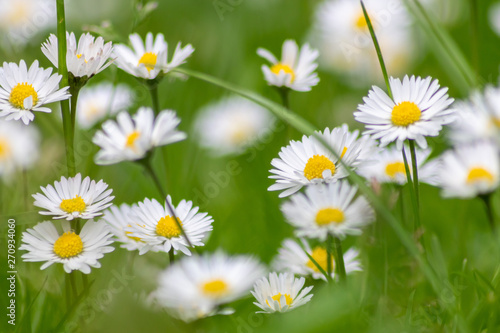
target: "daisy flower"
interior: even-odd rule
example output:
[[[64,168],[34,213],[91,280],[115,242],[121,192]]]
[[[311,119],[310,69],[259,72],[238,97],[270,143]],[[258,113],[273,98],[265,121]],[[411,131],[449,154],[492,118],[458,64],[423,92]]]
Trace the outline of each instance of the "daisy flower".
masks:
[[[19,65],[5,62],[0,70],[0,117],[6,117],[6,120],[20,120],[26,125],[34,119],[34,111],[50,113],[51,109],[43,105],[67,99],[71,96],[67,93],[68,87],[58,89],[62,76],[57,74],[52,75],[52,68],[45,69],[38,67],[38,61],[34,61],[28,70],[25,61],[21,60]]]
[[[312,49],[308,44],[303,45],[300,51],[296,42],[292,40],[286,40],[283,45],[282,50],[282,57],[280,62],[272,53],[265,49],[261,48],[257,49],[257,54],[269,61],[272,65],[271,67],[264,65],[261,67],[264,74],[265,78],[269,85],[280,87],[286,87],[298,91],[310,91],[312,87],[318,84],[319,79],[315,71],[318,66],[316,60],[319,54],[317,50]]]
[[[61,219],[72,220],[76,218],[89,219],[102,215],[102,211],[111,205],[114,197],[109,194],[113,193],[111,189],[107,190],[108,185],[101,180],[97,183],[93,180],[87,177],[82,181],[80,172],[74,177],[66,178],[62,176],[60,182],[55,181],[53,186],[41,187],[43,194],[39,193],[33,195],[35,205],[46,210],[38,212],[43,215],[53,215],[55,219]]]
[[[12,180],[12,174],[18,169],[29,169],[39,157],[40,143],[40,132],[33,126],[25,126],[16,122],[10,122],[0,119],[0,177],[1,175],[6,183]]]
[[[136,224],[138,219],[133,215],[133,208],[126,204],[122,204],[121,206],[112,206],[104,212],[102,219],[109,225],[109,229],[114,235],[118,242],[122,243],[120,247],[129,250],[127,251],[141,250],[146,244],[139,238],[131,236],[131,232],[124,229],[130,228],[132,224]]]
[[[401,151],[394,147],[388,147],[374,154],[373,158],[374,163],[361,165],[358,170],[358,173],[370,181],[374,181],[378,183],[392,183],[402,185],[407,183],[406,171],[403,157]],[[437,176],[437,167],[435,163],[426,163],[428,158],[431,153],[430,149],[421,150],[416,148],[416,155],[418,170],[419,182],[431,184],[435,184]],[[411,177],[413,178],[410,149],[406,146],[404,151],[410,170]]]
[[[389,82],[393,95],[393,100],[380,88],[373,86],[367,97],[363,98],[364,104],[358,106],[358,111],[354,113],[355,119],[359,122],[366,124],[367,131],[364,133],[372,135],[374,139],[380,139],[382,148],[395,140],[398,149],[402,149],[403,143],[406,139],[413,140],[423,149],[427,148],[426,136],[437,136],[443,125],[451,123],[454,119],[454,110],[447,108],[455,101],[447,95],[448,88],[440,88],[438,81],[428,77],[424,79],[415,76],[409,77],[405,76],[403,81],[390,77]]]
[[[256,282],[252,294],[258,301],[253,303],[263,310],[256,313],[263,313],[286,312],[296,308],[305,304],[312,298],[313,294],[308,294],[314,286],[310,286],[303,289],[305,281],[305,277],[295,278],[293,274],[289,273],[282,273],[278,274],[274,272],[269,274],[269,278],[263,277]]]
[[[85,77],[90,78],[107,68],[113,62],[110,58],[113,50],[112,42],[104,43],[104,40],[101,36],[96,38],[89,33],[82,34],[77,44],[76,38],[73,32],[66,32],[67,42],[67,56],[66,54],[68,72],[75,77]],[[58,68],[58,41],[57,36],[51,34],[46,42],[42,44],[42,51],[46,57],[50,60],[55,67]]]
[[[342,239],[347,235],[357,235],[361,234],[361,227],[373,222],[375,218],[373,209],[370,206],[365,198],[361,196],[354,200],[357,191],[357,187],[349,185],[348,181],[341,181],[331,184],[321,184],[307,187],[304,193],[298,193],[291,197],[290,201],[284,203],[281,207],[283,213],[290,224],[296,228],[295,233],[297,237],[315,238],[325,242],[328,233]]]
[[[487,141],[477,142],[478,143],[459,145],[456,149],[445,152],[441,158],[442,165],[439,175],[439,184],[442,189],[442,195],[445,197],[451,197],[470,198],[481,195],[488,194],[496,190],[499,185],[500,168],[498,147],[492,143]]]
[[[310,259],[307,255],[308,253],[316,262],[326,272],[328,268],[328,258],[326,248],[320,245],[312,248],[306,240],[301,240],[302,246],[297,242],[291,239],[284,239],[278,255],[273,261],[272,266],[278,271],[290,272],[297,275],[307,276],[311,275],[315,279],[322,279],[326,281],[326,277]],[[343,254],[345,267],[347,274],[362,270],[358,257],[360,252],[357,249],[351,248]],[[332,269],[331,277],[335,279],[335,262],[333,256],[331,265]]]
[[[231,302],[247,294],[256,280],[265,274],[265,269],[255,258],[245,255],[229,256],[221,252],[217,252],[213,254],[197,255],[183,258],[166,269],[159,277],[159,286],[153,295],[160,305],[176,312],[180,310],[192,312],[195,318],[201,318],[212,314],[216,311],[218,306]]]
[[[342,178],[347,177],[348,173],[337,157],[325,147],[313,136],[303,136],[302,141],[291,141],[289,145],[282,148],[278,158],[273,159],[271,163],[274,169],[270,170],[272,174],[269,178],[276,179],[276,183],[268,188],[269,191],[284,190],[278,197],[286,197],[300,190],[303,186],[311,184],[326,183],[334,182]],[[315,132],[324,139],[348,167],[355,168],[368,157],[374,146],[374,142],[368,136],[358,137],[358,132],[349,132],[347,125],[329,130],[327,127],[324,132]]]
[[[145,44],[139,34],[133,34],[129,36],[130,41],[132,45],[132,49],[127,46],[119,44],[115,46],[116,63],[118,67],[130,74],[137,77],[147,79],[154,79],[168,72],[186,62],[186,59],[194,52],[194,48],[189,44],[183,47],[178,43],[170,62],[167,61],[167,51],[168,47],[163,35],[159,32],[154,39],[151,32],[146,35]]]
[[[123,229],[130,232],[130,236],[140,238],[146,245],[141,249],[139,254],[143,254],[149,251],[157,252],[161,251],[168,252],[173,248],[174,252],[180,251],[187,255],[191,255],[187,242],[181,230],[175,221],[172,213],[167,204],[163,206],[156,200],[145,199],[132,209],[134,223],[129,227]],[[177,207],[173,206],[170,195],[166,198],[174,210],[174,214],[178,219],[187,237],[193,246],[204,246],[203,242],[212,228],[213,218],[206,213],[200,213],[198,207],[194,207],[191,201],[182,200]]]
[[[89,220],[84,225],[79,235],[70,229],[69,223],[65,221],[62,224],[63,233],[61,235],[52,222],[48,221],[42,222],[22,233],[22,244],[19,249],[29,251],[21,256],[25,262],[44,262],[40,269],[42,270],[55,263],[63,264],[64,269],[67,274],[75,270],[79,270],[88,275],[91,271],[91,267],[96,268],[102,267],[97,260],[102,258],[105,253],[113,252],[114,248],[108,245],[113,243],[112,236],[104,222],[100,221],[96,222]]]
[[[195,130],[199,135],[199,144],[211,150],[214,155],[219,155],[238,154],[242,153],[250,146],[269,133],[270,129],[270,124],[274,123],[274,119],[267,110],[251,102],[239,97],[231,97],[209,105],[200,110],[195,125]]]
[[[105,165],[117,163],[124,161],[130,161],[139,160],[145,157],[147,153],[155,147],[162,146],[183,140],[187,137],[185,133],[177,130],[180,120],[174,111],[170,110],[162,110],[155,120],[153,109],[146,107],[141,107],[134,116],[130,116],[127,112],[120,112],[117,117],[117,121],[111,120],[106,121],[102,126],[102,130],[98,130],[93,138],[93,142],[102,149],[95,156],[95,164]]]
[[[127,85],[121,84],[115,86],[109,82],[105,82],[91,87],[86,87],[81,90],[79,94],[77,110],[77,122],[82,129],[89,129],[98,122],[109,116],[125,110],[131,106],[134,97],[134,93]]]

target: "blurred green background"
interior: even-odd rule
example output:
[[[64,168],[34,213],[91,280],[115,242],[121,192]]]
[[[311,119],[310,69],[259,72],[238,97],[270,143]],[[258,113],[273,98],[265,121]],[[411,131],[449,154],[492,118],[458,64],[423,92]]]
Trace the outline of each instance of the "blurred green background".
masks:
[[[350,276],[347,285],[325,285],[312,280],[314,298],[309,304],[290,313],[270,315],[254,314],[257,309],[250,297],[233,303],[236,313],[231,316],[216,316],[187,324],[171,318],[165,312],[149,309],[144,303],[147,294],[155,288],[157,273],[168,265],[168,255],[149,253],[132,261],[129,252],[119,248],[101,259],[102,269],[93,269],[90,279],[94,281],[85,309],[77,312],[70,323],[82,332],[432,332],[456,331],[456,317],[443,309],[446,301],[464,315],[473,332],[500,332],[498,288],[499,239],[490,234],[482,203],[478,200],[441,199],[437,189],[422,184],[422,219],[425,231],[427,254],[438,275],[455,287],[436,295],[388,225],[379,218],[360,238],[348,237],[344,244],[345,250],[353,244],[360,249],[364,271]],[[285,238],[293,235],[293,229],[283,220],[277,193],[268,191],[270,162],[286,142],[284,130],[275,131],[271,137],[240,156],[214,159],[197,146],[192,127],[197,110],[205,104],[228,95],[226,91],[195,79],[173,80],[166,78],[160,85],[161,107],[176,110],[183,121],[179,127],[190,134],[188,140],[162,148],[169,165],[163,166],[158,155],[155,160],[175,204],[182,199],[192,200],[215,218],[214,230],[203,252],[223,249],[231,254],[252,253],[268,264]],[[264,61],[255,54],[259,46],[280,54],[282,42],[289,38],[305,43],[318,1],[252,0],[180,1],[160,1],[157,9],[134,29],[143,36],[149,31],[164,33],[171,51],[178,41],[192,44],[196,50],[185,66],[220,78],[279,102],[279,95],[265,83],[260,67]],[[65,174],[64,150],[61,121],[56,112],[36,116],[34,123],[43,133],[42,156],[37,166],[27,172],[27,187],[23,189],[23,176],[20,172],[11,183],[2,185],[0,205],[0,233],[6,236],[7,218],[15,218],[17,236],[43,219],[32,205],[31,195]],[[24,332],[49,332],[62,320],[67,311],[63,298],[64,282],[62,267],[55,265],[41,272],[39,263],[23,263],[17,253],[17,330]],[[291,93],[291,109],[321,129],[334,127],[346,122],[352,127],[363,129],[354,120],[352,114],[370,87],[351,88],[341,78],[319,68],[321,82],[309,93]],[[99,168],[91,162],[96,149],[90,141],[95,130],[76,133],[77,170],[97,180],[104,179],[114,191],[115,204],[139,202],[145,198],[160,198],[150,180],[139,167],[128,162]],[[134,21],[134,1],[89,1],[82,2],[67,1],[68,30],[77,32],[106,20],[112,25],[104,33],[115,42],[126,42]],[[487,17],[491,1],[477,1],[479,29],[478,37],[479,73],[484,82],[497,83],[500,53],[499,38],[490,29]],[[418,60],[406,73],[439,78],[441,85],[450,87],[450,95],[458,99],[466,97],[443,64],[447,63],[433,53],[433,45],[425,42]],[[462,12],[455,23],[446,27],[469,60],[472,56],[469,1],[453,0],[452,6],[462,6]],[[40,45],[48,35],[49,30],[34,37],[25,48],[2,47],[0,60],[18,62],[21,58],[30,63],[37,58],[47,68],[50,64],[40,51]],[[149,93],[135,80],[114,66],[92,79],[91,84],[104,80],[128,83],[136,92],[135,111],[139,105],[150,105]],[[6,237],[0,238],[0,278],[2,309],[7,304],[6,261]],[[110,292],[109,280],[126,269],[132,269],[119,292]],[[385,186],[381,194],[386,202],[392,202],[397,194],[394,188]],[[442,136],[429,141],[438,152],[447,146]],[[0,331],[11,331],[3,316]],[[412,231],[412,218],[406,217],[405,226]],[[400,217],[399,207],[393,207],[395,214]],[[495,195],[494,202],[497,209],[499,198]],[[405,205],[411,207],[407,194]],[[294,138],[299,139],[301,135],[295,131]]]

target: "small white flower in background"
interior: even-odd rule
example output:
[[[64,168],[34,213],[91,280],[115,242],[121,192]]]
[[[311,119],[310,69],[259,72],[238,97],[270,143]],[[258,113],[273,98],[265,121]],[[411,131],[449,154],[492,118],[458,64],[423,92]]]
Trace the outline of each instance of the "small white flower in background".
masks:
[[[38,61],[34,61],[28,70],[25,61],[21,59],[20,64],[3,62],[3,68],[0,68],[0,117],[5,117],[6,120],[20,120],[26,125],[34,119],[34,111],[50,113],[51,109],[43,105],[67,99],[71,96],[67,93],[68,87],[59,88],[59,83],[62,77],[57,74],[52,74],[52,68],[44,69],[39,67]]]
[[[29,251],[21,256],[25,262],[45,262],[41,267],[42,270],[55,263],[63,264],[64,269],[67,274],[75,270],[79,270],[86,274],[90,273],[92,268],[100,268],[101,264],[97,261],[107,253],[112,252],[114,248],[108,245],[113,244],[112,235],[103,221],[97,221],[89,220],[83,226],[79,235],[70,229],[69,222],[63,221],[62,225],[63,233],[60,235],[57,229],[52,222],[48,221],[42,222],[22,233],[22,244],[19,249]]]
[[[383,78],[378,59],[359,1],[343,0],[331,0],[321,2],[316,10],[315,20],[311,35],[311,41],[320,51],[319,61],[322,69],[330,70],[343,76],[342,82],[356,87],[371,85],[374,81],[383,82]],[[383,52],[385,63],[392,73],[403,74],[416,58],[417,50],[421,51],[422,47],[413,34],[411,27],[411,20],[403,2],[398,0],[365,0],[364,3],[377,35],[377,38]]]
[[[95,125],[96,123],[109,116],[114,115],[119,112],[128,109],[131,105],[134,97],[134,93],[127,85],[121,84],[115,86],[107,81],[94,86],[83,88],[79,94],[77,110],[77,122],[80,127],[84,129],[88,129]]]
[[[500,183],[499,177],[500,173],[499,148],[494,143],[485,141],[475,143],[459,145],[453,150],[446,151],[441,158],[441,167],[439,173],[439,183],[444,197],[451,197],[470,198],[490,193],[496,190]]]
[[[354,114],[356,121],[366,124],[365,134],[369,134],[375,139],[379,139],[382,147],[394,141],[398,149],[402,149],[404,141],[408,139],[414,140],[423,149],[427,148],[426,136],[437,136],[444,125],[451,123],[455,119],[454,110],[448,107],[455,101],[447,95],[448,88],[440,88],[438,81],[428,77],[424,79],[414,76],[410,77],[405,76],[403,81],[390,77],[389,82],[393,95],[392,100],[383,90],[376,86],[368,93],[368,97],[363,98],[364,104],[358,105],[358,110]]]
[[[162,205],[156,200],[145,199],[144,202],[139,202],[137,206],[134,206],[130,215],[134,222],[130,226],[123,229],[128,232],[131,237],[137,237],[147,245],[141,248],[139,254],[143,254],[149,251],[158,252],[160,251],[169,252],[172,248],[175,252],[180,251],[187,255],[191,255],[187,242],[181,230],[178,226],[167,204]],[[212,229],[213,218],[206,213],[200,213],[198,207],[193,207],[192,201],[181,200],[176,208],[173,204],[169,195],[167,199],[175,211],[175,215],[178,219],[186,235],[193,246],[203,246],[205,238]]]
[[[76,77],[91,77],[107,68],[112,62],[111,56],[113,49],[112,42],[104,43],[104,40],[101,36],[96,38],[89,33],[82,34],[77,44],[75,34],[67,32],[67,57],[66,55],[68,72],[72,74]],[[55,67],[58,68],[58,41],[57,36],[51,34],[46,42],[42,44],[42,51],[46,57],[50,60]]]
[[[164,110],[160,112],[156,119],[153,110],[147,107],[141,107],[135,115],[131,116],[126,112],[120,112],[117,117],[116,121],[112,120],[105,121],[102,126],[102,130],[98,130],[94,136],[92,141],[102,149],[95,156],[95,164],[104,165],[118,163],[122,161],[130,161],[139,160],[145,157],[149,151],[155,147],[161,146],[184,140],[187,137],[185,133],[177,130],[180,120],[174,111],[170,110]]]
[[[34,125],[30,126],[25,126],[16,122],[11,122],[0,119],[0,175],[3,179],[7,183],[13,180],[12,174],[17,170],[24,169],[29,169],[39,157],[40,153],[40,134],[38,130]]]
[[[274,119],[267,110],[251,102],[239,97],[229,97],[200,109],[195,125],[195,132],[199,133],[199,144],[209,149],[215,155],[239,154],[244,152],[247,148],[269,133],[271,125]]]
[[[60,181],[55,181],[53,186],[41,187],[42,193],[33,194],[34,205],[46,210],[38,212],[43,215],[53,215],[55,219],[61,219],[72,220],[76,218],[89,219],[102,215],[102,211],[112,205],[111,201],[115,198],[111,196],[112,190],[108,189],[108,185],[101,180],[96,183],[87,176],[83,181],[80,172],[74,177],[66,178],[62,176]]]
[[[160,33],[154,38],[151,32],[146,35],[145,43],[138,34],[133,34],[129,36],[132,48],[119,44],[115,46],[116,63],[118,67],[130,74],[137,77],[147,79],[154,79],[158,76],[167,73],[176,67],[186,62],[186,59],[194,52],[194,48],[189,44],[183,47],[178,43],[170,62],[167,61],[168,54],[168,46],[164,39],[164,35]]]
[[[274,272],[269,274],[269,278],[263,277],[256,282],[252,294],[258,301],[253,303],[264,311],[257,311],[257,313],[262,313],[285,312],[292,310],[309,302],[313,295],[314,294],[308,294],[314,286],[305,287],[304,289],[305,277],[295,278],[293,274],[289,273],[282,273],[278,274]]]
[[[5,32],[0,38],[4,38],[7,43],[20,45],[32,41],[34,36],[44,30],[52,27],[56,19],[56,7],[53,0],[0,0],[0,8],[3,8],[0,12],[0,30]]]
[[[116,241],[122,243],[120,247],[131,251],[140,250],[146,245],[144,241],[137,237],[131,236],[132,232],[124,229],[131,227],[131,225],[137,223],[138,219],[133,216],[133,205],[132,207],[126,204],[123,204],[118,207],[114,205],[104,212],[102,219],[109,225],[109,228],[116,238]]]
[[[290,239],[285,239],[282,244],[278,254],[273,261],[272,266],[276,271],[290,272],[297,275],[307,276],[311,275],[315,279],[321,279],[326,280],[325,276],[317,266],[308,258],[307,253],[314,259],[325,272],[327,272],[328,266],[328,255],[325,247],[320,245],[311,248],[308,242],[303,239],[301,240],[302,246],[294,240]],[[344,263],[347,274],[362,270],[359,260],[359,250],[351,248],[344,253]],[[332,255],[331,262],[332,272],[330,277],[335,278],[335,262]]]
[[[291,141],[289,145],[282,148],[278,158],[273,159],[271,163],[274,169],[270,170],[272,174],[269,178],[276,179],[276,183],[268,188],[269,191],[283,191],[278,197],[288,196],[298,191],[305,185],[334,182],[342,178],[347,177],[348,173],[337,157],[325,147],[313,136],[308,137],[304,135],[301,141]],[[326,128],[324,132],[315,132],[327,142],[348,167],[357,168],[361,163],[370,162],[366,160],[375,150],[375,142],[368,136],[359,137],[359,131],[349,132],[347,124],[330,130]]]
[[[292,40],[286,40],[283,45],[281,61],[266,49],[259,48],[256,53],[270,62],[272,66],[263,65],[262,68],[265,78],[269,85],[280,87],[287,87],[293,90],[300,91],[310,91],[312,87],[318,84],[319,80],[317,73],[315,71],[318,65],[316,61],[319,54],[317,50],[310,48],[309,44],[303,45],[300,51],[296,42]]]
[[[373,163],[360,166],[357,172],[370,181],[374,181],[378,183],[393,183],[402,185],[407,183],[406,171],[402,151],[394,147],[388,147],[373,155]],[[431,153],[430,149],[421,150],[417,148],[416,154],[419,182],[427,183],[432,185],[436,184],[438,170],[436,163],[426,162]],[[407,161],[409,165],[411,178],[413,177],[411,155],[408,146],[405,146],[405,153]]]
[[[160,275],[158,288],[153,294],[159,305],[165,307],[176,314],[183,313],[191,320],[217,314],[217,307],[240,298],[248,294],[256,280],[265,274],[265,270],[262,264],[251,256],[241,255],[229,256],[221,252],[216,252],[212,254],[197,255],[183,258],[169,267]]]
[[[287,222],[296,228],[295,233],[297,237],[303,237],[319,239],[324,242],[329,234],[342,239],[347,235],[357,235],[361,234],[361,228],[374,221],[375,218],[373,209],[362,195],[354,199],[357,192],[357,187],[349,185],[348,181],[341,181],[331,184],[321,184],[308,186],[304,193],[297,193],[281,206],[281,209],[286,218]]]

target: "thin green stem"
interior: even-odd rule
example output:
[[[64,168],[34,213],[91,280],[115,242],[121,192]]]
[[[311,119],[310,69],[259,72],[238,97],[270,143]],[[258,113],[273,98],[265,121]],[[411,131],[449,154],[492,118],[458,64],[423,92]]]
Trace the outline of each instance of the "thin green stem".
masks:
[[[420,217],[420,202],[419,187],[418,168],[416,154],[416,149],[414,140],[409,140],[409,144],[412,162],[413,179],[413,183],[415,191],[416,202],[419,214],[418,214]]]
[[[485,205],[487,215],[489,224],[492,231],[494,234],[496,231],[495,219],[494,216],[493,207],[491,203],[491,199],[492,195],[490,194],[484,194],[479,196],[479,197],[483,202]]]
[[[366,22],[373,42],[375,47],[380,65],[384,78],[388,91],[389,96],[392,100],[393,97],[391,87],[390,87],[388,75],[384,60],[382,54],[374,29],[364,4],[362,0],[360,0],[360,2]]]
[[[66,304],[68,309],[71,308],[71,287],[69,279],[70,274],[65,274],[65,292]]]
[[[287,87],[278,87],[277,90],[279,93],[282,101],[282,105],[287,109],[290,109],[289,102],[289,97],[290,89]],[[292,139],[293,135],[293,127],[289,125],[287,127],[286,142],[290,141]]]
[[[151,95],[152,105],[155,115],[158,115],[160,111],[159,97],[158,92],[158,84],[156,81],[152,80],[148,80],[147,82],[147,86]]]
[[[72,291],[72,295],[73,301],[72,303],[76,302],[78,298],[78,293],[76,283],[75,275],[74,273],[76,272],[72,271],[74,272],[68,273]]]
[[[73,141],[74,139],[74,135],[76,120],[77,108],[78,98],[80,90],[80,87],[72,86],[71,88],[70,86],[71,100],[71,110],[70,108],[71,114],[71,128],[73,132]]]
[[[173,248],[167,253],[169,254],[169,258],[170,264],[173,264],[175,261],[175,257]]]
[[[346,280],[346,272],[341,241],[338,237],[333,237],[333,241],[335,253],[335,259],[336,273],[338,274],[340,282],[345,282]]]
[[[327,273],[330,277],[331,276],[333,268],[332,267],[333,260],[332,247],[332,236],[329,232],[327,235],[326,243],[327,259]]]
[[[414,216],[414,229],[416,230],[420,224],[420,220],[419,222],[420,217],[415,190],[411,173],[411,171],[406,155],[405,148],[403,145],[402,154],[405,167],[406,176],[408,185],[409,185],[410,195]]]
[[[58,49],[58,72],[62,77],[60,84],[61,87],[65,87],[69,85],[68,73],[66,60],[67,50],[65,14],[64,0],[56,0],[57,8],[57,27]],[[60,102],[63,122],[63,129],[65,142],[67,165],[67,172],[69,176],[74,176],[76,172],[74,152],[74,128],[72,125],[70,108],[68,99]]]

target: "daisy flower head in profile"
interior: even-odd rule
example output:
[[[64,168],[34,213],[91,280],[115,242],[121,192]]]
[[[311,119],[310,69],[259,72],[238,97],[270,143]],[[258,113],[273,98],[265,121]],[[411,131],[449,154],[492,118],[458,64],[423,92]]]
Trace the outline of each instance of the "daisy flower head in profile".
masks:
[[[328,268],[328,256],[325,246],[318,245],[312,248],[305,239],[301,239],[301,244],[292,239],[285,239],[283,242],[278,254],[273,261],[272,265],[277,271],[284,272],[289,272],[297,275],[306,276],[312,276],[313,279],[322,279],[326,281],[326,277],[316,265],[314,262],[309,259],[308,254],[313,258],[323,271],[327,272]],[[360,252],[357,249],[351,248],[343,254],[345,268],[347,274],[357,271],[362,271],[361,264],[358,257]],[[335,280],[335,261],[332,255],[331,262],[332,271],[331,276]]]
[[[276,183],[269,187],[268,191],[283,191],[278,197],[286,197],[298,191],[305,185],[334,182],[347,176],[348,172],[340,162],[340,158],[348,167],[355,168],[368,158],[375,145],[374,141],[368,136],[357,137],[358,132],[349,132],[348,127],[345,125],[331,130],[327,128],[322,132],[316,132],[333,150],[337,156],[328,149],[314,136],[303,136],[302,141],[291,141],[289,145],[282,148],[278,158],[274,158],[271,163],[274,168],[269,171],[273,174],[268,178],[275,179]]]
[[[185,133],[177,130],[180,120],[174,111],[170,110],[162,110],[155,119],[154,111],[148,107],[142,107],[132,116],[124,111],[119,113],[116,120],[108,120],[102,124],[102,129],[97,131],[92,141],[102,149],[95,156],[95,164],[104,165],[114,164],[124,161],[133,161],[143,159],[155,147],[162,146],[184,140],[187,137]]]
[[[112,42],[105,43],[102,37],[96,38],[89,33],[85,33],[81,35],[77,43],[74,32],[66,32],[67,44],[67,56],[66,54],[68,72],[75,78],[83,78],[81,84],[95,75],[107,68],[113,61],[111,58],[113,47]],[[46,57],[50,60],[55,67],[58,68],[58,40],[56,35],[51,34],[45,43],[42,44],[42,51]]]
[[[120,44],[116,45],[114,53],[117,57],[116,62],[117,66],[128,73],[136,77],[151,80],[155,79],[162,76],[177,67],[186,62],[186,59],[194,52],[194,48],[189,44],[181,48],[181,43],[179,42],[176,47],[170,62],[167,61],[168,54],[168,46],[165,40],[164,35],[160,33],[154,37],[150,31],[146,36],[145,42],[138,34],[131,34],[129,37],[132,47]]]
[[[111,196],[112,190],[108,189],[108,185],[101,180],[97,183],[88,177],[82,180],[81,174],[79,173],[74,177],[66,178],[62,176],[60,181],[55,181],[54,186],[40,187],[43,193],[37,193],[32,196],[35,200],[34,205],[43,209],[39,213],[43,215],[52,215],[56,219],[64,219],[69,220],[78,219],[91,219],[104,213],[102,211],[111,206],[114,196]]]
[[[439,185],[442,190],[442,196],[447,197],[472,198],[478,196],[490,194],[498,188],[500,181],[500,172],[499,149],[497,145],[489,141],[474,142],[476,143],[458,145],[455,149],[447,151],[441,156],[441,166],[439,174]]]
[[[113,243],[112,235],[103,221],[97,221],[89,220],[83,226],[81,231],[78,235],[70,229],[69,222],[65,221],[62,224],[63,233],[61,235],[52,222],[48,221],[42,222],[22,233],[22,244],[19,249],[29,251],[21,256],[25,262],[44,262],[40,269],[42,270],[56,263],[62,264],[66,273],[70,273],[74,270],[79,270],[85,274],[89,274],[92,268],[101,268],[99,261],[105,254],[111,252],[115,249],[109,245]]]
[[[357,192],[357,187],[351,185],[346,181],[339,181],[335,183],[312,185],[307,187],[304,193],[298,193],[292,196],[289,201],[282,204],[281,209],[288,223],[295,227],[295,233],[297,237],[304,237],[316,239],[324,242],[329,234],[342,240],[347,235],[357,235],[361,234],[361,228],[374,221],[375,217],[373,210],[367,201],[363,196],[359,196],[355,199]]]
[[[86,87],[81,90],[79,94],[77,109],[77,122],[80,127],[84,129],[89,129],[97,123],[107,117],[128,109],[131,105],[134,98],[134,93],[127,85],[121,84],[115,86],[109,82],[104,82],[91,87]]]
[[[179,250],[186,255],[192,255],[188,247],[190,242],[192,246],[204,246],[204,242],[212,228],[213,218],[206,213],[200,213],[198,207],[194,207],[191,201],[182,200],[177,206],[173,206],[170,195],[167,198],[169,204],[162,205],[156,200],[145,199],[132,209],[132,214],[134,221],[129,227],[123,229],[128,232],[129,236],[138,238],[147,245],[141,248],[139,254],[143,254],[149,251],[158,252],[169,252],[172,248],[175,254]],[[176,216],[182,230],[175,220]],[[174,212],[170,211],[169,206],[173,208]],[[186,236],[190,241],[186,241]]]
[[[269,85],[289,88],[298,91],[310,91],[312,87],[318,84],[319,80],[317,73],[315,71],[318,65],[316,61],[319,55],[318,51],[311,48],[308,44],[304,44],[300,50],[296,42],[292,40],[286,40],[283,45],[282,50],[281,60],[278,60],[272,53],[265,49],[261,48],[257,49],[257,54],[270,62],[272,67],[263,64],[262,69],[265,78]]]
[[[252,294],[258,301],[253,303],[264,311],[257,312],[262,313],[287,312],[305,304],[311,300],[313,294],[309,294],[313,286],[303,288],[305,283],[305,277],[296,278],[292,273],[279,273],[273,272],[269,274],[269,278],[263,277],[256,282]]]
[[[5,117],[6,120],[21,120],[26,126],[33,120],[35,111],[41,112],[50,113],[51,109],[43,105],[55,102],[68,99],[70,96],[67,91],[69,87],[58,88],[62,76],[57,74],[52,74],[52,68],[44,69],[39,67],[38,61],[34,61],[28,70],[25,60],[21,60],[19,64],[3,62],[3,68],[0,68],[0,117]]]
[[[248,294],[256,280],[265,274],[265,268],[260,262],[250,256],[244,255],[231,256],[219,251],[212,254],[196,255],[189,257],[185,257],[167,268],[159,277],[159,285],[153,296],[161,306],[178,313],[180,310],[189,311],[192,315],[190,319],[196,319],[220,313],[217,311],[221,305],[231,302]]]
[[[366,125],[366,134],[372,135],[374,139],[379,139],[382,148],[392,142],[396,142],[397,149],[402,149],[404,140],[414,140],[423,149],[427,148],[426,136],[437,136],[444,125],[451,123],[455,119],[454,110],[448,107],[455,101],[447,95],[448,88],[441,88],[437,80],[428,77],[424,79],[413,76],[405,76],[403,80],[390,77],[389,82],[393,95],[392,99],[379,87],[375,86],[363,100],[364,104],[359,105],[357,111],[353,114],[356,120]]]
[[[40,143],[41,139],[40,134],[35,126],[25,126],[17,122],[13,122],[0,119],[0,176],[7,184],[14,180],[13,174],[18,170],[24,170],[29,169],[40,156]]]
[[[128,250],[129,251],[141,250],[146,244],[141,238],[131,236],[132,231],[127,231],[126,229],[131,227],[131,225],[137,223],[138,218],[133,215],[133,205],[132,207],[126,204],[123,204],[119,206],[114,205],[104,212],[102,219],[108,224],[110,230],[116,238],[116,241],[121,243],[120,247]]]
[[[199,135],[199,144],[204,147],[210,150],[213,155],[218,156],[243,153],[247,148],[251,146],[270,132],[274,119],[268,111],[258,105],[240,97],[230,97],[209,105],[200,110],[195,125],[195,130]]]

